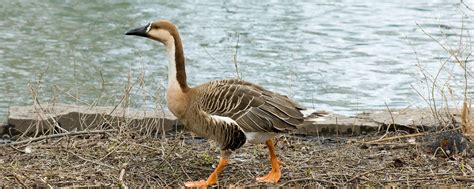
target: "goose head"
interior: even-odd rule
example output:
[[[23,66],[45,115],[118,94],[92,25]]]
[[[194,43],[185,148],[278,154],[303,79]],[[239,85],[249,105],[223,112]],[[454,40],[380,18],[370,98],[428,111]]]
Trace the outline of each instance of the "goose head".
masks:
[[[166,45],[174,40],[178,35],[177,29],[175,25],[169,21],[165,20],[157,20],[159,21],[152,22],[144,26],[133,29],[125,33],[125,35],[132,35],[149,38],[150,39],[158,41]]]
[[[173,91],[187,91],[189,88],[186,82],[185,61],[182,43],[177,27],[171,22],[166,20],[157,20],[159,21],[152,22],[144,26],[133,29],[125,33],[126,35],[130,35],[143,37],[158,41],[165,45],[169,60],[168,75],[169,82],[168,83],[168,89],[177,89]],[[174,90],[168,90],[169,92]]]

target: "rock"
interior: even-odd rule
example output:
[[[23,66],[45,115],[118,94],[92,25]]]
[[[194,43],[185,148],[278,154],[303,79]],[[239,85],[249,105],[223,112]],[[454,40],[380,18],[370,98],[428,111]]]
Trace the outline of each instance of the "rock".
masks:
[[[372,132],[376,132],[379,128],[380,124],[373,121],[369,119],[356,117],[352,117],[338,114],[325,112],[318,112],[320,113],[313,114],[306,118],[305,123],[301,127],[296,130],[295,134],[314,135],[359,135]]]
[[[461,116],[460,110],[454,109],[450,109],[442,108],[437,110],[437,117],[435,117],[431,109],[427,108],[413,108],[409,109],[396,109],[389,111],[385,110],[381,111],[373,111],[363,116],[383,125],[389,125],[394,124],[398,129],[407,129],[423,131],[437,130],[441,127],[450,126],[447,124],[452,124],[459,125],[461,122]],[[470,120],[474,120],[474,115],[471,111]],[[361,115],[357,115],[357,117],[362,117]],[[398,128],[399,127],[405,127],[403,128]]]
[[[376,110],[358,114],[354,116],[348,116],[319,111],[312,111],[314,114],[309,115],[302,126],[296,130],[295,134],[318,135],[359,135],[372,132],[376,132],[380,130],[384,130],[388,125],[395,125],[397,130],[404,130],[411,133],[418,131],[427,131],[439,129],[439,127],[443,125],[441,120],[448,122],[453,120],[446,115],[452,115],[454,119],[457,123],[460,123],[460,115],[459,111],[452,109],[447,110],[445,109],[438,110],[438,119],[434,117],[430,109],[426,108],[414,108],[412,109],[396,109],[388,111],[386,110]],[[474,118],[473,113],[470,117]]]
[[[86,106],[59,104],[44,104],[41,106],[14,106],[10,107],[8,119],[8,125],[14,128],[17,133],[37,134],[50,133],[53,131],[68,131],[90,129],[107,129],[112,127],[125,126],[132,128],[141,129],[145,132],[156,131],[168,131],[173,129],[180,125],[175,117],[171,113],[166,110],[154,111],[138,111],[140,110],[118,108],[112,107]]]
[[[439,123],[437,119],[435,119],[433,115],[429,109],[405,109],[403,110],[391,110],[390,112],[386,110],[380,111],[374,111],[366,115],[367,118],[379,123],[386,125],[394,124],[400,126],[404,126],[413,128],[420,127],[427,127],[431,128],[439,126]]]
[[[8,133],[7,126],[8,128],[8,124],[0,124],[0,135],[3,135]]]

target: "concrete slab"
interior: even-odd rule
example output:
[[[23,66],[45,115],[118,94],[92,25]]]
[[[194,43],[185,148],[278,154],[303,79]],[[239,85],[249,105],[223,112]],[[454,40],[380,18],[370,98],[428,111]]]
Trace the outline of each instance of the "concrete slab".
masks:
[[[9,115],[7,124],[0,127],[0,134],[9,133],[18,134],[26,133],[30,135],[35,135],[55,132],[91,129],[108,129],[121,126],[125,126],[132,129],[139,129],[144,133],[168,131],[182,127],[178,120],[167,110],[143,111],[132,109],[128,109],[113,107],[94,106],[94,107],[63,104],[45,104],[41,106],[12,106],[9,111]],[[311,111],[304,124],[298,128],[295,134],[312,135],[360,135],[379,131],[389,125],[395,124],[398,129],[405,129],[411,132],[417,129],[428,130],[435,129],[441,125],[439,121],[434,117],[430,109],[405,109],[403,110],[384,110],[362,113],[352,116],[348,116],[322,111]],[[453,110],[449,110],[456,120],[459,121],[459,113]],[[439,115],[448,115],[445,113],[439,113]]]
[[[116,127],[125,125],[130,128],[145,129],[150,132],[155,131],[168,131],[174,129],[179,123],[176,118],[171,113],[166,110],[152,111],[142,111],[130,109],[118,108],[114,107],[84,106],[61,104],[45,104],[41,106],[12,106],[9,111],[8,122],[8,126],[12,127],[17,134],[24,133],[35,135],[39,134],[50,133],[53,131],[68,131],[90,129],[103,129]]]

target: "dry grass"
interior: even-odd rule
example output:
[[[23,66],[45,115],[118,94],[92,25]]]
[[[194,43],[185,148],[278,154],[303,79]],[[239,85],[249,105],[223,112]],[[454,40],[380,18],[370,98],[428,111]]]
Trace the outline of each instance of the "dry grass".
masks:
[[[453,41],[447,37],[446,33],[440,28],[441,39],[436,38],[417,24],[419,29],[445,52],[448,57],[440,61],[440,68],[434,74],[423,67],[419,60],[415,49],[413,49],[418,61],[417,66],[423,76],[422,83],[427,86],[421,87],[427,89],[425,94],[416,87],[412,87],[426,103],[430,109],[434,118],[438,120],[441,130],[453,128],[461,128],[461,132],[468,138],[474,141],[474,128],[473,119],[470,115],[471,101],[472,97],[470,94],[470,82],[473,78],[471,71],[470,59],[473,54],[470,30],[464,26],[464,20],[462,20],[460,27],[453,28],[460,28],[458,41]],[[454,116],[454,114],[461,115],[460,126]],[[460,10],[463,19],[470,18],[465,13]],[[452,112],[451,108],[456,108],[457,112]]]
[[[470,101],[465,100],[463,103],[463,106],[461,114],[461,125],[462,131],[466,136],[472,140],[474,140],[474,124],[471,117],[469,117],[471,110],[471,105]]]
[[[218,161],[219,150],[213,143],[201,138],[194,138],[185,132],[170,133],[164,138],[151,138],[132,132],[107,131],[103,133],[53,138],[37,141],[28,144],[0,145],[0,179],[3,186],[99,186],[126,186],[130,187],[147,186],[182,186],[182,182],[207,178]],[[264,184],[255,182],[255,177],[263,175],[270,169],[267,150],[263,145],[247,145],[233,154],[230,164],[220,176],[219,186],[348,186],[352,185],[379,186],[406,185],[406,186],[451,185],[472,186],[472,180],[474,161],[473,157],[456,155],[446,156],[442,153],[434,154],[432,149],[422,144],[424,139],[417,137],[415,142],[403,139],[374,143],[365,143],[379,137],[325,138],[297,136],[290,135],[277,138],[277,150],[284,163],[282,180],[276,184]]]

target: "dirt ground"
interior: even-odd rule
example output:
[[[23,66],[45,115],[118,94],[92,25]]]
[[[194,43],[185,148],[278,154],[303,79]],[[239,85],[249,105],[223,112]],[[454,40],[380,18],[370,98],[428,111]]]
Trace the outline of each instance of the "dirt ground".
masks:
[[[383,135],[371,135],[355,137],[325,137],[284,135],[276,139],[278,155],[284,163],[282,168],[283,176],[278,184],[257,183],[255,177],[265,175],[270,169],[267,148],[263,145],[246,145],[234,153],[229,164],[219,178],[218,186],[267,186],[271,187],[286,186],[420,186],[434,185],[474,187],[474,160],[472,149],[468,149],[461,153],[448,155],[442,150],[433,150],[433,146],[426,145],[426,137],[415,137],[397,138],[405,134],[392,133],[382,137],[389,140],[379,140]],[[101,187],[120,186],[124,187],[159,186],[181,187],[185,181],[206,179],[218,162],[219,150],[215,144],[204,139],[195,137],[184,131],[169,133],[164,137],[153,138],[127,132],[112,131],[99,134],[92,134],[44,139],[26,144],[0,144],[0,187],[20,186],[53,187],[72,186],[81,187],[90,186]]]

